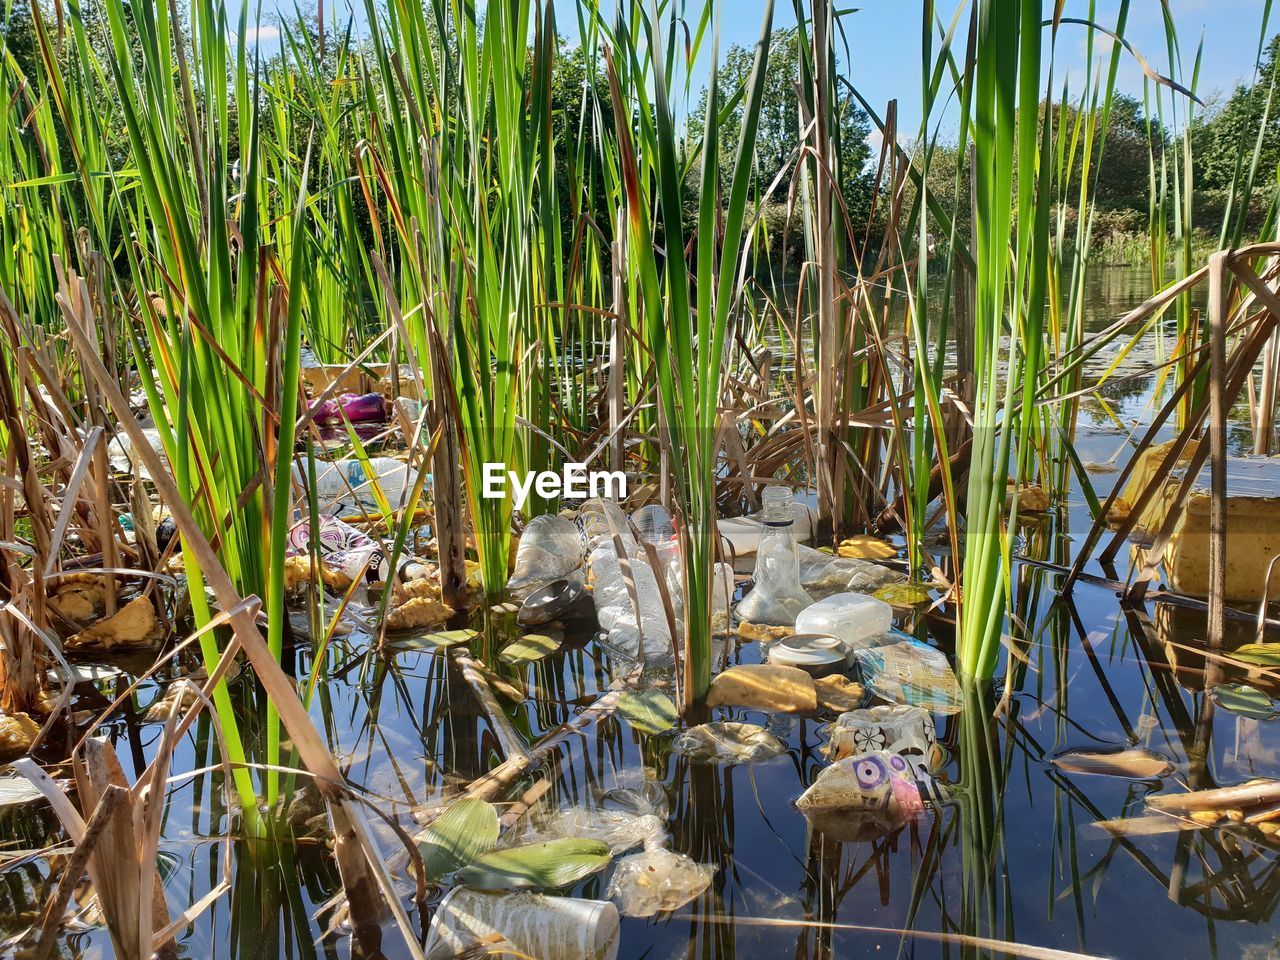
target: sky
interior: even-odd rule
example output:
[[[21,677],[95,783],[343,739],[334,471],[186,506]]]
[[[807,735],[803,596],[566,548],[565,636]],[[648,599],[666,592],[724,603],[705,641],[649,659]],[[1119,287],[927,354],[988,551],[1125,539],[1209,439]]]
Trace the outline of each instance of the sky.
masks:
[[[841,8],[857,3],[858,9],[842,17],[848,52],[840,48],[840,70],[881,114],[889,99],[898,99],[899,127],[903,134],[918,129],[921,114],[920,43],[923,0],[840,0]],[[1188,86],[1198,44],[1204,45],[1197,93],[1205,100],[1229,94],[1236,83],[1251,79],[1266,0],[1166,0],[1177,28]],[[1159,73],[1170,74],[1161,0],[1131,0],[1126,39]],[[765,0],[721,0],[721,47],[755,44],[761,29]],[[1060,90],[1065,72],[1074,90],[1084,81],[1087,29],[1079,25],[1061,25],[1055,62],[1055,89]],[[1065,0],[1064,17],[1088,18],[1093,5],[1097,22],[1111,30],[1116,26],[1120,0]],[[1136,58],[1127,52],[1122,56],[1118,78],[1119,91],[1142,98],[1144,74]],[[576,19],[568,7],[574,0],[560,0],[557,20],[561,31],[571,40],[576,38]],[[775,0],[775,28],[795,25],[793,5],[785,0]],[[695,90],[710,70],[710,42],[694,68]],[[935,0],[939,17],[949,24],[960,0]],[[260,36],[264,51],[279,44],[275,28],[263,25]],[[343,11],[351,0],[327,0],[327,9]],[[1268,37],[1280,31],[1279,10],[1267,28]],[[279,0],[280,10],[293,10],[293,0]],[[364,0],[355,0],[359,20],[363,18]],[[1105,54],[1110,42],[1098,34]]]

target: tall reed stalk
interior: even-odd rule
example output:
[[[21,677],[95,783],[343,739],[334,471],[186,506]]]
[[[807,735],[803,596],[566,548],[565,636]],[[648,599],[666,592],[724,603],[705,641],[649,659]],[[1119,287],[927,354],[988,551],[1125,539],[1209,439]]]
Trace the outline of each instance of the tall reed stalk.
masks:
[[[673,114],[670,73],[664,69],[678,26],[674,13],[665,24],[656,5],[641,18],[653,75],[641,71],[641,53],[626,22],[619,17],[606,52],[628,221],[628,250],[637,284],[644,336],[654,363],[659,399],[676,482],[675,496],[680,515],[685,622],[684,655],[686,702],[701,698],[710,684],[712,573],[717,552],[715,487],[720,408],[730,317],[742,294],[742,258],[753,158],[772,27],[773,3],[767,0],[752,72],[746,86],[736,160],[725,176],[720,169],[721,104],[717,84],[720,7],[715,10],[706,114],[701,139],[682,146]],[[682,184],[689,159],[700,165],[698,208],[692,225],[685,222]],[[693,269],[683,254],[692,248]],[[653,94],[652,105],[645,100],[649,85]],[[639,104],[637,116],[627,93]],[[665,255],[659,255],[658,235]]]

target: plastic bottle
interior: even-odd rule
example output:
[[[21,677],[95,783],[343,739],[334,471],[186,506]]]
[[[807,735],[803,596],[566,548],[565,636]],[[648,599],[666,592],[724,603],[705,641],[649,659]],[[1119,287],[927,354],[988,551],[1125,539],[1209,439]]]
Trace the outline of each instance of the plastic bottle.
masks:
[[[363,512],[376,512],[379,506],[373,483],[369,478],[361,461],[354,458],[329,462],[316,462],[316,494],[322,511],[336,504],[344,508],[357,509]],[[398,509],[404,506],[411,495],[417,479],[417,471],[404,462],[388,457],[373,457],[368,460],[372,473],[391,508]],[[307,473],[296,463],[294,469],[295,480],[301,485],[306,485]]]
[[[758,547],[754,576],[755,585],[737,607],[737,616],[741,621],[774,626],[790,626],[795,624],[798,614],[814,602],[801,585],[797,547],[794,532],[793,496],[789,487],[771,486],[763,492],[762,532]]]

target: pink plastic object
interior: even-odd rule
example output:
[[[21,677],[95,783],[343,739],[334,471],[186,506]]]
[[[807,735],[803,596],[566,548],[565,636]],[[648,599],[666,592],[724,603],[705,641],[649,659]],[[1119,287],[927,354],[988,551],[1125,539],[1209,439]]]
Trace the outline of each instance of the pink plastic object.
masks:
[[[342,424],[344,412],[347,420],[353,423],[363,423],[386,420],[386,401],[380,393],[371,393],[360,395],[348,393],[312,406],[315,412],[314,420],[320,424]]]

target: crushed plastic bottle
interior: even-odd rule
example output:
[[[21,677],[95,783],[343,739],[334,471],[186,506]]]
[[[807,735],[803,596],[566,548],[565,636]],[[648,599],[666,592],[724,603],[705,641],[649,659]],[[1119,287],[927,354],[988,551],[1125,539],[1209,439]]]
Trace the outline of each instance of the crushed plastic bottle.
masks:
[[[316,461],[316,494],[322,512],[329,512],[336,506],[339,511],[352,510],[363,512],[375,512],[380,509],[374,485],[374,478],[391,508],[398,509],[405,506],[412,493],[418,478],[417,471],[404,462],[388,457],[375,457],[368,460],[373,479],[367,475],[363,463],[357,458],[327,462]],[[293,468],[296,483],[306,486],[308,474],[296,463]]]
[[[542,515],[531,520],[520,537],[513,573],[507,585],[513,596],[523,598],[554,581],[574,577],[582,569],[583,535],[575,523],[559,515]]]
[[[593,585],[593,597],[600,627],[607,633],[606,645],[629,658],[651,664],[673,661],[671,628],[656,575],[642,551],[633,541],[629,546],[627,559],[630,583],[635,592],[634,602],[622,564],[611,540],[603,542],[591,552],[587,562]]]
[[[362,575],[369,582],[390,580],[391,569],[389,558],[381,545],[362,531],[336,517],[320,515],[317,548],[326,566],[354,580]],[[311,522],[305,519],[291,527],[289,534],[289,551],[291,555],[305,555],[311,551]],[[421,558],[402,555],[397,573],[402,581],[422,579],[432,572],[432,566]]]
[[[739,619],[750,623],[777,626],[790,626],[795,624],[798,614],[814,602],[801,584],[797,546],[793,529],[792,494],[789,488],[773,485],[764,491],[763,530],[758,546],[754,577],[755,585],[739,604],[736,612]]]
[[[624,858],[617,863],[606,894],[617,903],[622,916],[645,918],[679,909],[702,894],[709,886],[716,870],[714,865],[697,863],[685,855],[658,846]]]

